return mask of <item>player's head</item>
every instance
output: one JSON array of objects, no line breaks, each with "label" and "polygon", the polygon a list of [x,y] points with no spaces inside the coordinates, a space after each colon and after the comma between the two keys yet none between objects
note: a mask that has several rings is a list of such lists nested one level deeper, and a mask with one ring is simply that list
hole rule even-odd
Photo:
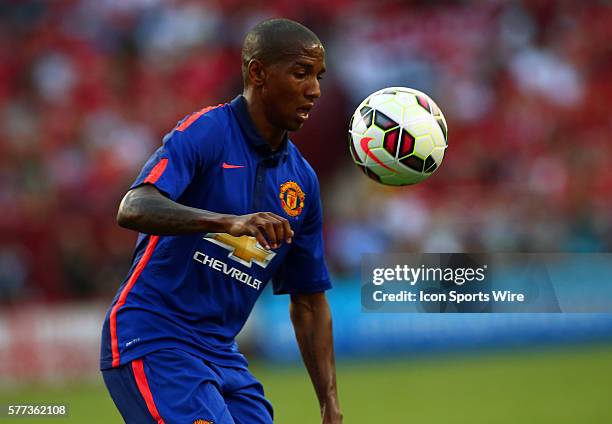
[{"label": "player's head", "polygon": [[297,22],[287,19],[271,19],[260,22],[245,37],[242,52],[242,67],[245,91],[250,91],[257,96],[267,120],[275,127],[293,131],[299,129],[307,118],[309,112],[320,93],[319,79],[325,71],[325,51],[319,38],[310,30]]}]

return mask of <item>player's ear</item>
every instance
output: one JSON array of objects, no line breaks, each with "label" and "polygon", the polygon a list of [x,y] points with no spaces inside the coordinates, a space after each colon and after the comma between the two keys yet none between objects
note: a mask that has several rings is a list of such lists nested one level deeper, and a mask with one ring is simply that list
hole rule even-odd
[{"label": "player's ear", "polygon": [[251,85],[255,87],[258,87],[263,85],[265,81],[266,77],[266,70],[264,64],[260,60],[256,59],[251,59],[248,64],[248,78]]}]

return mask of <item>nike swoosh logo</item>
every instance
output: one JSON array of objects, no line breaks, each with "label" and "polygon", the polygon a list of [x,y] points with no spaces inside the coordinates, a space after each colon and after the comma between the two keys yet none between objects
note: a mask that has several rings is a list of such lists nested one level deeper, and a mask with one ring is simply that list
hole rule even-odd
[{"label": "nike swoosh logo", "polygon": [[223,161],[222,168],[227,169],[243,168],[246,166],[242,165],[235,165],[229,164]]},{"label": "nike swoosh logo", "polygon": [[362,149],[366,154],[369,157],[378,164],[384,168],[395,173],[398,172],[384,164],[371,150],[368,145],[369,143],[372,139],[371,137],[363,137],[360,141],[360,145]]}]

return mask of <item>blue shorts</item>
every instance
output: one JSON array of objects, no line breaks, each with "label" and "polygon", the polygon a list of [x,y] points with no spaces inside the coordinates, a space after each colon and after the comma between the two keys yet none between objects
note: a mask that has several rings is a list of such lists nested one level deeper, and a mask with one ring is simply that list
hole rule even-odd
[{"label": "blue shorts", "polygon": [[181,350],[175,349],[162,349],[135,360],[123,366],[102,371],[103,378],[113,400],[127,424],[157,423],[176,424],[273,424],[273,411],[271,405],[264,396],[263,387],[248,370],[241,368],[224,367],[212,364]]}]

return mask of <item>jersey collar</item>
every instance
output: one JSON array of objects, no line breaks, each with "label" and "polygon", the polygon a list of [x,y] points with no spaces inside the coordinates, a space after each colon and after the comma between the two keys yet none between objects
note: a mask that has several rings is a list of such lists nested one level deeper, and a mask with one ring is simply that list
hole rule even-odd
[{"label": "jersey collar", "polygon": [[243,95],[239,95],[231,101],[230,106],[236,116],[245,138],[248,142],[256,151],[267,159],[281,159],[286,160],[288,153],[287,144],[288,146],[288,137],[286,133],[280,147],[275,151],[272,150],[266,141],[261,135],[255,126],[249,114],[246,99]]}]

